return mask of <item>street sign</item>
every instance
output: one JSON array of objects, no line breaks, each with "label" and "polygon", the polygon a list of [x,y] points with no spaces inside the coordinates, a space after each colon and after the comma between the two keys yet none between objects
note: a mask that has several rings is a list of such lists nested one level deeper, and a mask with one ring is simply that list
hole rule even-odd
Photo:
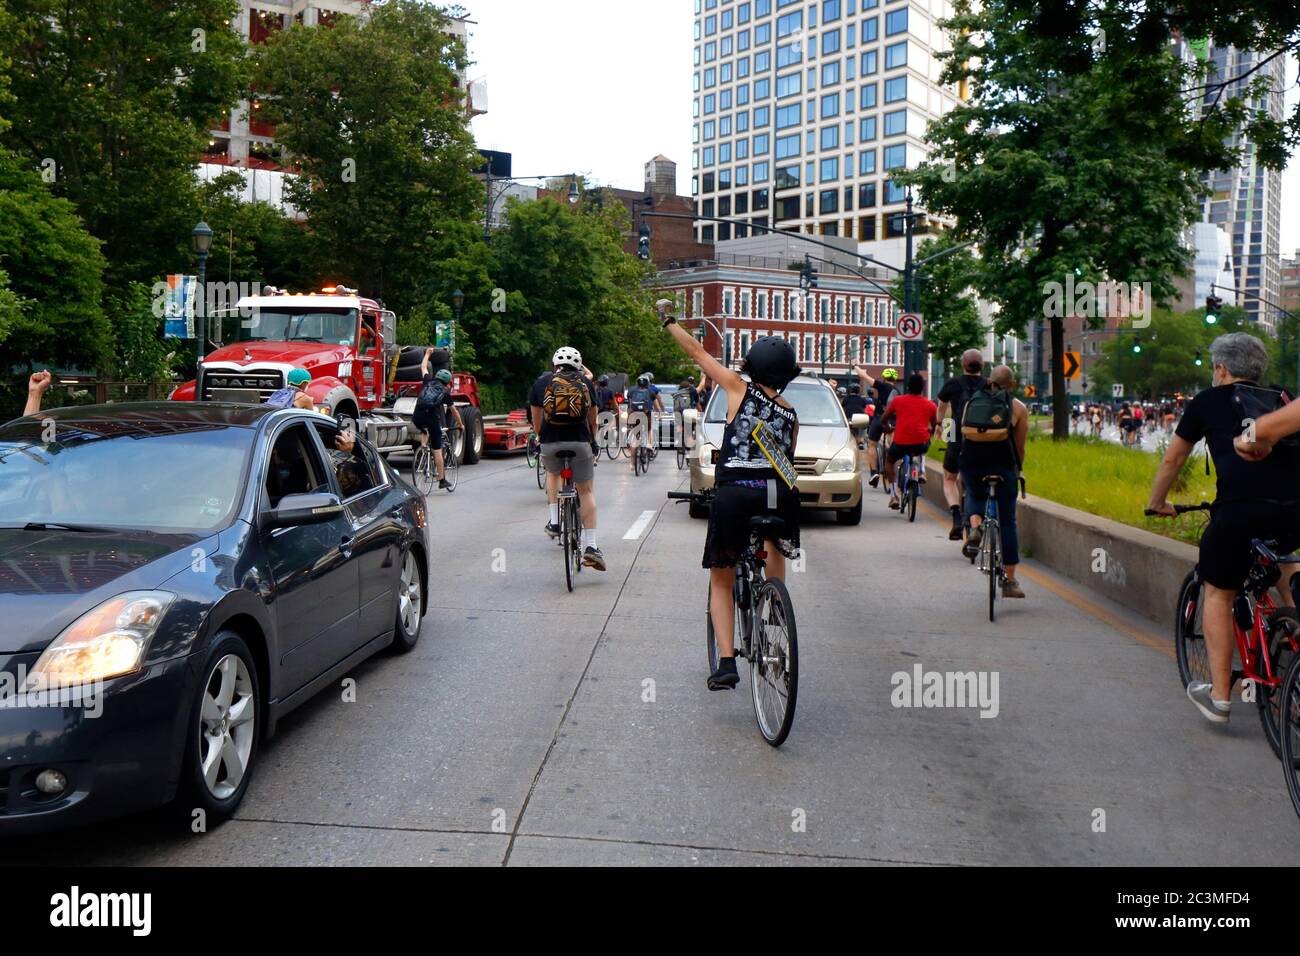
[{"label": "street sign", "polygon": [[1077,378],[1081,367],[1080,354],[1077,352],[1069,351],[1064,353],[1063,357],[1064,369],[1064,376],[1067,380]]},{"label": "street sign", "polygon": [[899,318],[897,327],[899,337],[906,341],[918,340],[923,336],[924,328],[922,315],[918,313],[902,313]]},{"label": "street sign", "polygon": [[1114,383],[1112,386],[1112,395],[1116,398],[1122,398],[1124,395],[1124,385],[1120,383]]},{"label": "street sign", "polygon": [[1036,398],[1036,386],[1032,385],[1025,385],[1024,390],[1025,396],[1028,398]]}]

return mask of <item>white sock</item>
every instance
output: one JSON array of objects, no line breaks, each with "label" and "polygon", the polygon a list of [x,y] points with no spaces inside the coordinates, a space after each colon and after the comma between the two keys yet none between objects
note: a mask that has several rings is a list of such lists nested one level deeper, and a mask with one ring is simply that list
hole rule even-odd
[{"label": "white sock", "polygon": [[596,539],[596,529],[583,528],[582,533],[582,544],[583,548],[597,548]]},{"label": "white sock", "polygon": [[549,519],[551,524],[559,524],[559,507],[558,502],[549,504]]}]

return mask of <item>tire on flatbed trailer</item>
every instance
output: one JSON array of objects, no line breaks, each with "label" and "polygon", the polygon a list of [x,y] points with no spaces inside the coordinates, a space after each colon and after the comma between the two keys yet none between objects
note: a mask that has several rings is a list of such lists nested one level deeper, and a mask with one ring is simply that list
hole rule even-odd
[{"label": "tire on flatbed trailer", "polygon": [[481,414],[477,408],[467,405],[457,406],[465,426],[464,447],[461,461],[465,464],[476,464],[481,458],[484,446],[483,422]]}]

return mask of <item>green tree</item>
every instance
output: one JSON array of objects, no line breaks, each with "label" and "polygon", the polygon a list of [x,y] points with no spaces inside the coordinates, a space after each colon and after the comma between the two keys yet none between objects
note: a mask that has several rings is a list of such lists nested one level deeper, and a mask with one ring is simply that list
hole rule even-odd
[{"label": "green tree", "polygon": [[207,268],[207,281],[259,283],[296,291],[315,289],[326,284],[318,238],[307,224],[286,216],[283,211],[264,202],[244,202],[239,197],[239,177],[231,172],[204,185],[201,194],[204,216],[214,233]]},{"label": "green tree", "polygon": [[260,48],[255,83],[272,95],[263,101],[262,116],[277,124],[277,138],[303,173],[289,188],[287,198],[306,213],[324,265],[334,279],[355,285],[365,293],[382,298],[401,316],[426,296],[438,274],[433,259],[449,235],[463,235],[457,226],[477,219],[485,193],[470,171],[482,162],[470,134],[457,72],[467,64],[463,44],[450,35],[445,15],[437,8],[414,0],[391,0],[375,7],[367,18],[342,18],[329,29],[292,28],[276,35]]},{"label": "green tree", "polygon": [[128,3],[104,3],[97,0],[8,0],[12,28],[0,31],[0,58],[9,59],[12,92],[18,104],[6,142],[21,153],[28,168],[43,171],[55,193],[72,201],[91,233],[102,240],[108,265],[107,288],[123,295],[131,281],[147,281],[191,261],[189,234],[200,213],[195,165],[212,128],[246,88],[244,40],[231,25],[240,11],[236,0],[140,0]]},{"label": "green tree", "polygon": [[[1048,317],[1051,334],[1055,437],[1068,436],[1068,403],[1063,376],[1064,333],[1061,317],[1047,309],[1051,284],[1112,279],[1146,285],[1155,303],[1169,301],[1188,262],[1181,231],[1198,209],[1200,169],[1228,167],[1234,161],[1233,132],[1247,114],[1242,103],[1228,100],[1199,115],[1184,90],[1205,78],[1205,69],[1181,64],[1169,51],[1170,18],[1135,0],[1029,2],[1025,0],[957,0],[955,16],[944,24],[954,44],[943,56],[943,82],[970,85],[971,98],[931,125],[927,136],[934,149],[929,162],[897,178],[919,185],[928,210],[957,218],[957,235],[979,240],[979,286],[983,294],[1000,303],[999,330],[1022,332],[1030,318]],[[1251,15],[1264,16],[1260,5],[1253,5]]]},{"label": "green tree", "polygon": [[[934,261],[918,276],[914,296],[925,323],[925,339],[928,350],[951,372],[963,350],[981,345],[985,333],[973,294],[978,275],[978,264],[970,249],[961,249]],[[960,244],[960,240],[948,234],[926,239],[917,246],[916,255],[918,260],[937,254]],[[894,294],[902,301],[904,283],[901,278],[894,282]]]}]

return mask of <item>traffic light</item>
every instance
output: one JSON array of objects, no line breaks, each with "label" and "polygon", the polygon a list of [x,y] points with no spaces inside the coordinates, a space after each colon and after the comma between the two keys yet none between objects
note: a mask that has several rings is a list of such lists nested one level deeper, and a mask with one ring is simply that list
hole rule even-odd
[{"label": "traffic light", "polygon": [[1194,363],[1196,367],[1201,367],[1203,364],[1202,354],[1200,350],[1197,350],[1195,354]]},{"label": "traffic light", "polygon": [[1205,324],[1209,325],[1213,325],[1217,324],[1223,303],[1221,298],[1210,294],[1206,299],[1205,308],[1206,312],[1205,317]]},{"label": "traffic light", "polygon": [[648,226],[642,225],[640,229],[640,234],[638,242],[638,257],[643,260],[649,260],[651,257],[651,251],[650,244],[651,234]]},{"label": "traffic light", "polygon": [[1133,341],[1132,347],[1132,351],[1136,354],[1141,353],[1142,349],[1141,345],[1136,336]]},{"label": "traffic light", "polygon": [[818,288],[817,274],[811,265],[810,261],[806,259],[800,271],[800,288],[804,291]]}]

